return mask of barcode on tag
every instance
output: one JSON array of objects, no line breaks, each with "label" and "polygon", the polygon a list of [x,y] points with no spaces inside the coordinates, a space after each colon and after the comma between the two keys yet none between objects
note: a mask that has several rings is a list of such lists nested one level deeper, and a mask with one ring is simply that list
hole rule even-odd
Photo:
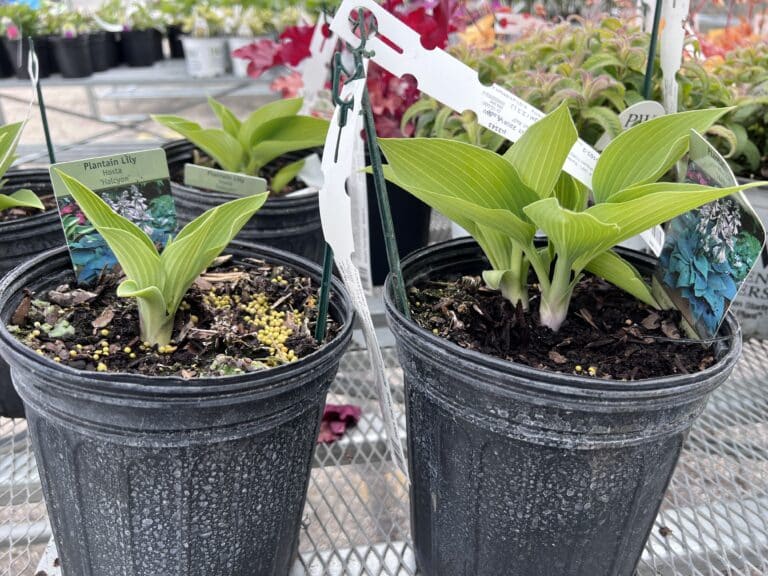
[{"label": "barcode on tag", "polygon": [[664,246],[665,240],[665,234],[663,228],[660,226],[656,226],[642,233],[641,232],[641,237],[656,257],[660,256]]}]

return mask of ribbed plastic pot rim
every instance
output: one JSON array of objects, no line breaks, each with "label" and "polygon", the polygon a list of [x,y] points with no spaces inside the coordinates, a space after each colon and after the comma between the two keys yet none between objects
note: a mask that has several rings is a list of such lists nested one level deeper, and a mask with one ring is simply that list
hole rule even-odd
[{"label": "ribbed plastic pot rim", "polygon": [[[35,372],[37,365],[58,373],[71,380],[77,379],[79,388],[119,396],[125,393],[139,393],[143,396],[161,395],[165,397],[182,397],[219,396],[223,394],[247,391],[252,392],[256,388],[265,389],[285,382],[287,376],[293,373],[310,371],[328,361],[340,347],[344,346],[351,336],[354,322],[354,315],[348,294],[341,281],[334,277],[332,282],[331,309],[336,309],[343,316],[341,329],[332,340],[310,354],[294,362],[266,370],[234,375],[199,378],[215,383],[195,384],[195,378],[185,379],[179,376],[155,376],[117,372],[97,372],[81,370],[57,363],[39,355],[19,341],[10,333],[4,321],[0,321],[0,343],[11,349],[16,359],[9,363],[12,367],[20,361]],[[256,253],[248,257],[262,257],[269,261],[281,261],[319,280],[323,271],[319,266],[289,253],[275,249],[235,241],[230,244],[230,248],[243,248],[264,250],[265,254]],[[13,269],[0,282],[0,295],[4,294],[17,279],[49,260],[64,255],[67,248],[63,246],[44,252]],[[5,358],[10,360],[10,352]]]},{"label": "ribbed plastic pot rim", "polygon": [[[503,382],[504,378],[526,380],[527,384],[541,390],[555,393],[576,394],[580,396],[599,396],[604,398],[613,391],[616,399],[629,399],[633,397],[651,397],[667,391],[679,394],[689,387],[696,388],[701,381],[711,379],[721,372],[729,371],[741,354],[742,347],[740,326],[732,313],[728,313],[720,332],[723,336],[732,336],[724,342],[732,342],[725,354],[712,366],[697,373],[666,376],[633,381],[599,380],[592,378],[538,369],[464,348],[421,327],[398,310],[392,298],[392,279],[389,273],[384,284],[384,298],[386,312],[394,331],[400,330],[408,333],[413,337],[422,339],[448,356],[457,357],[470,364],[476,369]],[[428,254],[475,242],[470,238],[461,238],[433,244],[409,254],[401,263],[407,290],[408,280],[405,271]],[[625,253],[635,251],[619,250]],[[498,386],[503,389],[507,383]]]}]

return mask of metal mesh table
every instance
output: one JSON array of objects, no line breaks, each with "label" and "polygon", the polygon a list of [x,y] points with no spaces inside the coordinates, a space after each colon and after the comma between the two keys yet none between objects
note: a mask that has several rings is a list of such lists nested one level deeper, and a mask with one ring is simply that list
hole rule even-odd
[{"label": "metal mesh table", "polygon": [[[690,436],[639,567],[637,576],[763,576],[768,574],[768,342],[745,342],[744,355],[731,379],[716,392]],[[417,574],[413,552],[409,544],[408,499],[403,479],[388,460],[388,453],[364,350],[346,354],[328,402],[362,405],[363,420],[338,443],[317,446],[303,523],[300,556],[290,576],[325,575],[411,576]],[[55,574],[55,550],[49,550],[38,567],[49,533],[33,458],[28,445],[24,420],[0,420],[0,575],[35,576],[40,569],[48,576]],[[391,347],[385,350],[390,379],[396,388],[395,401],[402,407],[402,375]]]}]

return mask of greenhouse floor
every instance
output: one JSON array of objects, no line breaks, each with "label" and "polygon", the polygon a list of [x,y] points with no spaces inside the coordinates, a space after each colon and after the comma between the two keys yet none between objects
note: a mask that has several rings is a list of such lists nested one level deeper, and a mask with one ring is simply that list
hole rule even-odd
[{"label": "greenhouse floor", "polygon": [[[768,342],[745,342],[744,354],[732,378],[713,395],[706,411],[694,427],[638,569],[638,576],[666,575],[697,576],[763,576],[768,574]],[[304,516],[300,553],[291,575],[403,576],[417,574],[408,531],[408,496],[403,480],[390,463],[365,351],[358,349],[347,353],[327,401],[334,403],[354,403],[364,408],[360,424],[334,445],[318,445]],[[0,574],[11,576],[52,576],[58,574],[55,549],[46,549],[50,534],[34,459],[27,440],[25,420],[1,419],[0,430]],[[397,405],[402,408],[402,376],[393,348],[385,348],[385,355]]]}]

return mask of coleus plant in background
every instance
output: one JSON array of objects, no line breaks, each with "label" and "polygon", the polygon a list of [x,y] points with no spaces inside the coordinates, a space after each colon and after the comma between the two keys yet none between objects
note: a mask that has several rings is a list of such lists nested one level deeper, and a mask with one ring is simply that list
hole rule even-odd
[{"label": "coleus plant in background", "polygon": [[[154,120],[181,135],[211,157],[223,170],[250,175],[258,175],[261,169],[269,163],[286,153],[323,146],[328,128],[328,121],[319,118],[297,115],[304,101],[300,98],[281,100],[264,105],[242,120],[238,119],[231,110],[212,98],[207,101],[221,123],[221,128],[203,128],[195,122],[173,115],[153,115]],[[296,176],[303,166],[304,160],[299,160],[283,167],[272,177],[271,190],[277,194]]]},{"label": "coleus plant in background", "polygon": [[137,299],[142,340],[154,345],[165,346],[171,341],[175,315],[187,291],[194,281],[223,251],[251,217],[266,201],[268,192],[233,200],[209,210],[185,226],[174,238],[169,240],[160,254],[149,236],[135,224],[115,212],[96,194],[77,180],[61,171],[57,171],[70,193],[91,223],[103,237],[115,255],[126,278],[118,287],[117,296]]},{"label": "coleus plant in background", "polygon": [[[503,156],[470,144],[450,140],[413,138],[381,139],[380,144],[387,158],[386,177],[466,229],[478,242],[492,267],[482,275],[488,287],[500,290],[505,297],[527,309],[529,301],[528,274],[531,269],[540,293],[540,323],[556,332],[565,320],[573,291],[586,270],[623,289],[650,306],[660,306],[639,272],[612,249],[615,245],[690,210],[750,186],[715,188],[697,184],[657,182],[687,152],[690,130],[703,132],[729,109],[699,110],[664,116],[633,127],[616,137],[599,157],[593,176],[593,206],[588,206],[589,190],[562,171],[564,163],[577,138],[577,131],[565,103],[530,127]],[[546,245],[542,248],[534,241],[538,229],[546,233]]]},{"label": "coleus plant in background", "polygon": [[[417,101],[420,95],[413,78],[398,78],[371,61],[368,68],[367,84],[378,135],[387,137],[409,135],[411,130],[401,131],[401,120],[406,110]],[[249,60],[248,73],[251,77],[258,78],[266,71],[274,67],[284,65],[295,67],[310,56],[310,43],[315,27],[304,25],[287,28],[276,41],[265,39],[235,51],[232,56]],[[448,35],[454,29],[453,23],[460,15],[460,4],[446,0],[429,4],[425,2],[407,3],[403,0],[387,0],[382,6],[419,33],[425,46],[445,48],[448,42]],[[283,90],[283,96],[287,95],[285,88],[300,89],[301,85],[294,72],[289,80],[276,81],[272,87]],[[320,17],[317,25],[328,27]]]},{"label": "coleus plant in background", "polygon": [[22,189],[7,195],[2,193],[5,182],[3,177],[12,164],[16,157],[15,152],[17,146],[24,126],[24,122],[19,122],[0,127],[0,211],[15,208],[23,208],[45,210],[43,203],[34,192],[28,189]]}]

